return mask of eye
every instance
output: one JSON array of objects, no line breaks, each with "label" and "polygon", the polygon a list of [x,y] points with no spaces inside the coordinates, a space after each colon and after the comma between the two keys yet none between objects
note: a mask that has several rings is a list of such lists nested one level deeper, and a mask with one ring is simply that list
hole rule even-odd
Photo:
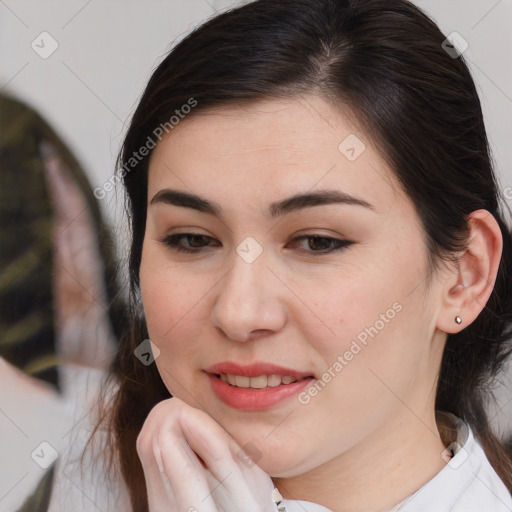
[{"label": "eye", "polygon": [[[201,249],[208,246],[208,241],[215,239],[205,235],[194,233],[182,233],[180,234],[170,235],[164,238],[160,241],[174,250],[178,252],[195,253],[201,252]],[[183,239],[187,239],[188,245],[180,245]]]},{"label": "eye", "polygon": [[353,243],[352,241],[317,235],[307,234],[293,239],[292,243],[299,241],[307,240],[308,241],[307,245],[308,249],[305,249],[305,252],[316,253],[320,255],[325,254],[344,249]]}]

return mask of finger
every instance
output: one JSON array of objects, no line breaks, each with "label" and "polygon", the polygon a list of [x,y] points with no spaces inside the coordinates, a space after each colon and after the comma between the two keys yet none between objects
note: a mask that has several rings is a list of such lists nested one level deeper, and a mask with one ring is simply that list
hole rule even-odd
[{"label": "finger", "polygon": [[[204,462],[208,470],[217,482],[217,494],[221,493],[223,488],[233,498],[246,505],[255,498],[260,503],[270,499],[271,493],[274,487],[270,477],[256,465],[249,468],[241,462],[237,455],[242,450],[237,442],[214,420],[207,414],[197,409],[187,406],[181,408],[178,417],[179,425],[190,447]],[[208,478],[211,488],[214,483]]]},{"label": "finger", "polygon": [[143,465],[148,491],[148,499],[163,509],[161,503],[165,502],[174,504],[172,508],[167,508],[167,512],[171,511],[218,512],[210,495],[210,489],[205,476],[205,468],[200,460],[190,447],[185,438],[178,420],[181,409],[190,407],[180,400],[173,398],[161,402],[152,409],[145,422],[137,440],[137,450]]},{"label": "finger", "polygon": [[[151,442],[151,433],[148,433],[149,428],[145,425],[146,430],[143,429],[137,440],[137,450],[144,474],[148,499],[148,503],[150,512],[169,512],[177,510],[176,501],[172,487],[167,479],[160,469],[163,467],[162,462],[162,458],[158,444]],[[150,443],[145,442],[145,439],[149,439]]]},{"label": "finger", "polygon": [[161,454],[162,467],[161,477],[168,481],[173,491],[176,505],[178,510],[204,512],[217,512],[217,508],[213,499],[208,481],[206,477],[206,470],[196,454],[192,449],[185,438],[182,430],[178,424],[170,429],[163,429],[159,432],[157,441]]}]

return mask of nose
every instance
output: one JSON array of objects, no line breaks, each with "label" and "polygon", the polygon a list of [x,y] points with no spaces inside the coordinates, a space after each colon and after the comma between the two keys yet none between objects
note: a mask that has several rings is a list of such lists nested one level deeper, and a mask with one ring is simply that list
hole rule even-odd
[{"label": "nose", "polygon": [[262,254],[255,262],[248,263],[235,254],[233,266],[215,288],[217,294],[211,312],[211,319],[214,327],[223,333],[227,338],[237,341],[243,342],[275,333],[282,329],[286,322],[286,310],[284,304],[279,295],[279,282],[267,266],[266,260]]}]

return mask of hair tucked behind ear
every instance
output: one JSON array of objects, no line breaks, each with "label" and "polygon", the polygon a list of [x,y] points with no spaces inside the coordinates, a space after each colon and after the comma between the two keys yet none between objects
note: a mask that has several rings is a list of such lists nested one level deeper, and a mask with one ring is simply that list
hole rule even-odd
[{"label": "hair tucked behind ear", "polygon": [[[436,408],[454,413],[470,424],[499,476],[512,490],[512,464],[509,455],[490,427],[486,412],[489,387],[511,353],[512,299],[512,239],[500,208],[480,103],[471,75],[462,57],[453,58],[441,47],[445,37],[424,13],[406,0],[260,0],[222,14],[202,25],[172,49],[151,77],[127,132],[119,162],[120,170],[160,124],[165,122],[192,97],[198,102],[193,113],[224,105],[314,92],[353,113],[392,169],[415,206],[424,227],[432,268],[465,247],[468,214],[478,209],[486,209],[496,218],[504,238],[503,253],[495,287],[487,304],[477,320],[457,334],[448,336],[438,383]],[[136,327],[123,341],[112,372],[121,385],[110,416],[115,437],[114,447],[136,512],[147,510],[143,476],[134,443],[150,408],[168,395],[154,365],[143,368],[132,352],[147,335],[138,315]],[[133,298],[138,294],[139,270],[146,217],[148,157],[128,172],[121,171],[127,194],[127,205],[133,235],[129,263]]]}]

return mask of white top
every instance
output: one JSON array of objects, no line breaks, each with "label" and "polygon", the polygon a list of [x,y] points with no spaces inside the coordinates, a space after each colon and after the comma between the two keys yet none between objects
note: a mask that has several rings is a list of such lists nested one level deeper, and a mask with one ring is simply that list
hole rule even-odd
[{"label": "white top", "polygon": [[[457,438],[448,446],[446,454],[452,448],[454,452],[454,456],[450,458],[446,466],[435,476],[417,491],[390,509],[382,512],[512,512],[512,496],[489,462],[479,442],[475,437],[470,427],[452,414],[442,413],[444,417],[451,425]],[[285,501],[287,512],[333,512],[318,504],[302,501]]]}]

